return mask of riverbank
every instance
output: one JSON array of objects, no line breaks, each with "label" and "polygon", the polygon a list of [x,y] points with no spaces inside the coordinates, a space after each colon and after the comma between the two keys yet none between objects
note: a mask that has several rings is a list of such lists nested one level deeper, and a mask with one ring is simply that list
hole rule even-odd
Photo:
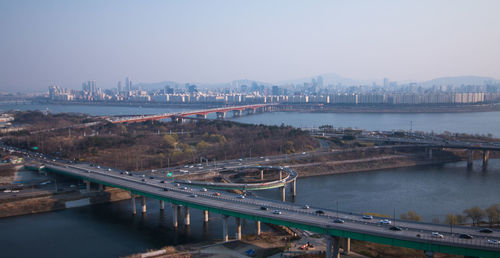
[{"label": "riverbank", "polygon": [[16,194],[12,194],[0,197],[0,218],[30,214],[55,211],[64,209],[84,206],[118,201],[130,199],[130,193],[120,189],[108,188],[101,192],[88,192],[75,190],[63,192],[39,191],[30,193]]},{"label": "riverbank", "polygon": [[314,105],[290,105],[289,109],[283,111],[295,112],[318,113],[456,113],[479,112],[489,112],[500,111],[500,103],[491,103],[487,104],[465,104],[457,105],[453,104],[447,105],[439,105],[435,104],[431,105],[388,105],[384,104],[378,105],[342,105],[336,104]]}]

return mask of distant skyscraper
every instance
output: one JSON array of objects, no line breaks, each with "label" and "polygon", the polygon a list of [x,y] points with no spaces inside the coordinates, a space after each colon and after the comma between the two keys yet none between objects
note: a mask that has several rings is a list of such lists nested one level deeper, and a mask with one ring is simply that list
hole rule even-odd
[{"label": "distant skyscraper", "polygon": [[129,78],[127,77],[126,76],[125,85],[125,91],[127,91],[127,92],[131,90]]},{"label": "distant skyscraper", "polygon": [[317,79],[317,83],[319,87],[323,87],[323,83],[324,84],[322,76],[318,76]]},{"label": "distant skyscraper", "polygon": [[389,79],[388,78],[384,78],[383,80],[383,84],[384,88],[388,87],[389,85]]},{"label": "distant skyscraper", "polygon": [[119,92],[123,91],[122,90],[122,88],[121,81],[118,81],[117,86],[118,93]]}]

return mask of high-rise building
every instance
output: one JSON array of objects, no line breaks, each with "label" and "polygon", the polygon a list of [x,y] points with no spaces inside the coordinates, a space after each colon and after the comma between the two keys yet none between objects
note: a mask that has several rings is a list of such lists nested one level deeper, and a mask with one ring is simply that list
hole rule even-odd
[{"label": "high-rise building", "polygon": [[129,92],[131,90],[129,78],[127,77],[126,76],[125,83],[125,91]]},{"label": "high-rise building", "polygon": [[388,78],[384,78],[383,80],[383,84],[384,88],[388,87],[389,85],[389,79]]},{"label": "high-rise building", "polygon": [[122,88],[121,81],[118,81],[117,86],[118,93],[119,92],[123,91],[122,90]]}]

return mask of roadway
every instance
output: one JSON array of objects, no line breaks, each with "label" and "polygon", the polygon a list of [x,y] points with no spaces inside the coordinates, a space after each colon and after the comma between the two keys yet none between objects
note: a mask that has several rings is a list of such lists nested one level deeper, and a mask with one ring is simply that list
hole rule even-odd
[{"label": "roadway", "polygon": [[[392,225],[379,223],[381,218],[365,219],[359,214],[354,214],[316,207],[306,209],[302,206],[255,197],[245,196],[223,192],[217,192],[204,189],[140,175],[128,175],[121,171],[115,169],[91,166],[87,164],[71,164],[48,161],[45,166],[51,171],[132,191],[134,193],[183,205],[190,206],[229,215],[234,215],[266,222],[289,225],[318,232],[335,232],[355,238],[357,234],[374,236],[378,238],[395,239],[419,243],[425,246],[429,245],[455,247],[486,251],[482,254],[486,256],[497,255],[500,250],[500,244],[490,244],[491,240],[500,240],[500,232],[496,231],[492,233],[479,233],[479,228],[457,226],[453,228],[454,234],[450,233],[450,226],[446,225],[423,223],[408,221],[392,221],[403,230],[399,231],[389,230]],[[433,238],[430,232],[440,232],[444,238]],[[470,234],[474,239],[464,239],[459,237],[460,234]],[[337,218],[343,219],[343,223],[334,223]],[[352,237],[350,233],[357,233]],[[320,209],[323,214],[318,214]],[[267,207],[266,211],[261,207]]]},{"label": "roadway", "polygon": [[[31,159],[45,163],[45,168],[52,172],[76,178],[127,190],[136,194],[221,214],[303,229],[319,233],[418,249],[431,251],[483,257],[497,257],[500,253],[500,242],[492,243],[500,240],[500,232],[496,230],[492,233],[479,233],[480,228],[456,226],[451,229],[449,225],[423,223],[408,221],[393,221],[389,224],[380,223],[382,218],[364,219],[361,214],[355,214],[317,207],[306,208],[299,205],[250,196],[246,196],[206,189],[187,184],[183,184],[167,181],[163,178],[147,177],[141,174],[133,174],[120,170],[81,163],[73,163],[63,160],[49,160],[31,154]],[[460,238],[460,234],[470,234],[474,239],[466,239]],[[438,232],[442,234],[442,238],[433,237],[431,232]],[[389,228],[395,224],[402,230],[396,231]],[[335,223],[335,219],[343,219],[342,223]]]}]

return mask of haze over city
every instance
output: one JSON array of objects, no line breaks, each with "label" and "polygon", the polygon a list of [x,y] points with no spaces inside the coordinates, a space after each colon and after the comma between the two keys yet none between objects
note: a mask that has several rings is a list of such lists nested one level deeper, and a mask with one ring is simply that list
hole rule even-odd
[{"label": "haze over city", "polygon": [[49,85],[80,89],[82,81],[96,80],[101,88],[115,87],[117,82],[128,75],[137,82],[172,81],[198,83],[220,83],[241,79],[247,79],[272,83],[331,73],[358,80],[379,81],[386,77],[396,81],[426,81],[437,77],[473,75],[500,78],[500,53],[498,49],[500,42],[500,2],[496,1],[307,1],[171,1],[167,2],[99,1],[67,2],[63,1],[1,1],[0,6],[0,57],[0,92],[45,91]]}]

